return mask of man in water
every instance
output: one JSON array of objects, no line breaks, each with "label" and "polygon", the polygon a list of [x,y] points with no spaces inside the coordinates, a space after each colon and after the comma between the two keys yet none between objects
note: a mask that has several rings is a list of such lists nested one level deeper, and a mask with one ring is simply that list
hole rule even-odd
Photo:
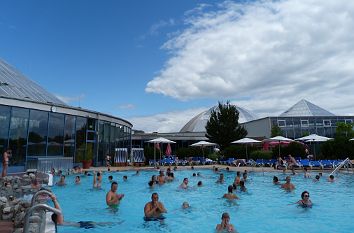
[{"label": "man in water", "polygon": [[230,219],[230,218],[229,214],[225,212],[225,213],[222,214],[222,216],[221,220],[222,220],[221,224],[217,224],[216,229],[217,232],[235,232],[234,225],[229,223]]},{"label": "man in water", "polygon": [[157,179],[159,184],[161,185],[165,183],[166,179],[165,174],[164,176],[164,171],[160,170],[159,175]]},{"label": "man in water", "polygon": [[233,193],[233,187],[234,186],[230,185],[228,187],[228,193],[224,194],[223,197],[224,198],[229,199],[227,200],[239,199],[239,197]]},{"label": "man in water", "polygon": [[281,187],[282,188],[288,191],[291,191],[295,189],[295,186],[291,183],[291,179],[290,176],[287,176],[286,179],[286,183],[282,184]]},{"label": "man in water", "polygon": [[159,198],[157,193],[153,193],[151,197],[151,200],[153,201],[146,203],[146,204],[144,208],[144,213],[146,218],[161,218],[163,217],[162,214],[167,212],[167,211],[162,203],[158,201]]},{"label": "man in water", "polygon": [[182,183],[179,187],[183,189],[187,189],[188,187],[188,181],[189,183],[188,178],[184,178]]},{"label": "man in water", "polygon": [[110,206],[118,205],[124,196],[124,194],[117,194],[118,183],[116,182],[112,182],[111,186],[111,190],[107,193],[106,198],[106,203],[109,207]]},{"label": "man in water", "polygon": [[12,153],[11,149],[7,149],[3,154],[3,164],[2,177],[5,177],[7,175],[7,171],[9,163],[9,158],[11,157]]},{"label": "man in water", "polygon": [[60,180],[55,184],[58,186],[65,186],[66,185],[65,178],[66,178],[65,175],[61,175]]}]

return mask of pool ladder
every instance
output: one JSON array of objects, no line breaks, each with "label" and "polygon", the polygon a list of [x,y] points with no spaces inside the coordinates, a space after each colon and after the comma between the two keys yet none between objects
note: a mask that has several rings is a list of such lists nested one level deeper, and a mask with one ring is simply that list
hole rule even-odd
[{"label": "pool ladder", "polygon": [[[35,204],[36,201],[38,196],[41,194],[46,194],[50,195],[53,194],[49,191],[45,190],[40,190],[33,195],[31,202],[31,206],[26,212],[26,214],[24,220],[24,228],[23,233],[29,233],[30,225],[30,218],[33,212],[38,211],[42,211],[41,219],[39,227],[39,231],[40,233],[44,233],[45,229],[45,211],[51,211],[57,214],[61,214],[61,212],[60,210],[50,206],[46,204]],[[44,210],[44,215],[43,213]],[[43,220],[44,217],[44,222]]]},{"label": "pool ladder", "polygon": [[338,165],[330,174],[331,175],[333,175],[337,172],[344,166],[348,164],[349,164],[353,165],[350,160],[349,157],[347,158]]}]

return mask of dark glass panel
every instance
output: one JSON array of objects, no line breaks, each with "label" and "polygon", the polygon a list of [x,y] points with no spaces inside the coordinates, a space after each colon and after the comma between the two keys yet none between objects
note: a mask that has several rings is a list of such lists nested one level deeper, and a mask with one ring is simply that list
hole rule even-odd
[{"label": "dark glass panel", "polygon": [[9,122],[10,124],[10,114],[11,108],[7,106],[4,106],[0,105],[0,153],[4,151],[7,148],[8,144]]},{"label": "dark glass panel", "polygon": [[64,116],[63,114],[55,113],[50,113],[49,116],[49,123],[48,138],[48,142],[47,155],[50,156],[54,156],[63,155],[63,148],[64,128]]},{"label": "dark glass panel", "polygon": [[75,136],[76,132],[75,127],[75,116],[67,115],[65,117],[65,121],[64,140],[64,156],[67,157],[74,157],[75,147]]},{"label": "dark glass panel", "polygon": [[80,162],[86,159],[86,133],[87,119],[83,117],[77,117],[76,122],[76,149],[75,162]]},{"label": "dark glass panel", "polygon": [[29,129],[28,142],[28,156],[45,156],[46,154],[47,135],[48,133],[48,112],[41,111],[35,110],[31,110],[30,113]]},{"label": "dark glass panel", "polygon": [[11,116],[10,126],[9,139],[9,146],[12,150],[12,157],[10,160],[10,164],[13,165],[24,165],[25,163],[26,152],[27,138],[27,132],[28,124],[29,110],[27,109],[12,107]]}]

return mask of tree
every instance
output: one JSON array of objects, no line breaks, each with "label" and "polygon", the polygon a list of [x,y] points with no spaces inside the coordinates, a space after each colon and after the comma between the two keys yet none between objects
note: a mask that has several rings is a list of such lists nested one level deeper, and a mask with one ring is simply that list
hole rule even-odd
[{"label": "tree", "polygon": [[239,113],[235,106],[231,105],[229,101],[227,101],[226,104],[218,103],[218,109],[213,110],[211,113],[210,118],[207,123],[206,128],[206,137],[211,141],[217,143],[222,151],[228,146],[229,146],[231,142],[242,138],[246,136],[248,132],[244,128],[240,126],[238,122],[239,118]]},{"label": "tree", "polygon": [[348,139],[353,137],[354,136],[353,125],[353,124],[341,122],[338,122],[337,124],[335,138],[344,138]]},{"label": "tree", "polygon": [[280,136],[282,135],[282,132],[279,126],[275,125],[273,125],[271,129],[271,137]]}]

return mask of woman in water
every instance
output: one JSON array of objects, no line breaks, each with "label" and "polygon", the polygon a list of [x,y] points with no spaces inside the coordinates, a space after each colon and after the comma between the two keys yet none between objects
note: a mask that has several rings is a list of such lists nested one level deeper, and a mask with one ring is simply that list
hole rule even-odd
[{"label": "woman in water", "polygon": [[303,193],[302,191],[301,197],[302,199],[297,202],[296,203],[300,206],[306,208],[310,208],[312,207],[312,203],[310,199],[309,198],[310,196],[308,191],[304,191]]}]

